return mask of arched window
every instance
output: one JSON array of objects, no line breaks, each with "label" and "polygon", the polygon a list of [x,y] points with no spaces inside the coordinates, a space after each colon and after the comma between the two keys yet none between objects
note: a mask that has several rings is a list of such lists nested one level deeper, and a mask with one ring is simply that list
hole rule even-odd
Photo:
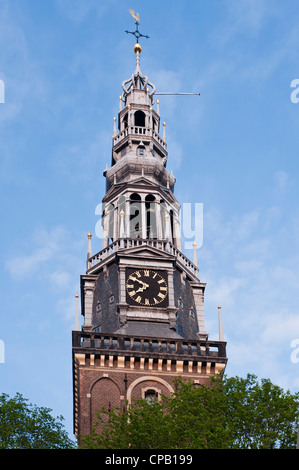
[{"label": "arched window", "polygon": [[154,401],[158,399],[158,392],[156,390],[152,389],[149,389],[145,391],[145,395],[144,397],[146,401],[150,404],[154,402]]},{"label": "arched window", "polygon": [[135,112],[134,116],[135,122],[135,126],[141,127],[145,127],[145,113],[142,111],[139,110]]},{"label": "arched window", "polygon": [[145,146],[142,141],[141,143],[140,141],[140,143],[137,148],[137,156],[144,157],[145,155]]}]

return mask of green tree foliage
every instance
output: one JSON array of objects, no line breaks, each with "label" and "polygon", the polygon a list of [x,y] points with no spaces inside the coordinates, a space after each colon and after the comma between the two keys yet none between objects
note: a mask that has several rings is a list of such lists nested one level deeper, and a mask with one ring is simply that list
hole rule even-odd
[{"label": "green tree foliage", "polygon": [[178,378],[175,383],[175,392],[169,397],[162,396],[161,400],[148,403],[144,400],[137,400],[125,411],[118,409],[107,410],[101,409],[91,434],[81,438],[81,448],[128,449],[215,449],[229,448],[250,449],[295,448],[299,417],[299,393],[292,395],[289,391],[285,392],[265,378],[259,383],[256,376],[248,374],[246,378],[218,378],[213,380],[211,386],[198,385]]},{"label": "green tree foliage", "polygon": [[224,381],[223,386],[227,410],[227,416],[226,423],[232,438],[232,448],[260,449],[288,449],[296,447],[296,443],[299,418],[299,392],[293,395],[288,391],[284,392],[284,390],[278,386],[271,383],[270,379],[262,379],[259,384],[255,375],[248,374],[246,379],[240,378],[229,378]]},{"label": "green tree foliage", "polygon": [[22,395],[17,393],[15,397],[11,398],[6,394],[0,395],[0,449],[67,449],[74,448],[75,444],[69,438],[67,433],[63,428],[62,417],[53,418],[50,409],[29,404],[27,399],[24,399]]}]

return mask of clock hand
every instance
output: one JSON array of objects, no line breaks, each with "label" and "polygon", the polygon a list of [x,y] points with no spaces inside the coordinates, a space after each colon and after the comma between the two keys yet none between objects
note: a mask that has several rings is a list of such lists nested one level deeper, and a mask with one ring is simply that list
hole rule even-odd
[{"label": "clock hand", "polygon": [[131,280],[136,281],[143,285],[144,289],[145,288],[149,287],[149,285],[135,277],[131,276],[130,279],[133,279]]},{"label": "clock hand", "polygon": [[141,286],[137,291],[136,289],[136,293],[141,292],[142,292],[148,288],[149,286],[148,284],[144,283],[143,282],[143,286]]},{"label": "clock hand", "polygon": [[142,292],[144,291],[144,287],[140,287],[139,289],[135,291],[135,293]]},{"label": "clock hand", "polygon": [[132,276],[129,278],[132,279],[134,281],[136,281],[140,283],[141,284],[145,284],[137,278]]}]

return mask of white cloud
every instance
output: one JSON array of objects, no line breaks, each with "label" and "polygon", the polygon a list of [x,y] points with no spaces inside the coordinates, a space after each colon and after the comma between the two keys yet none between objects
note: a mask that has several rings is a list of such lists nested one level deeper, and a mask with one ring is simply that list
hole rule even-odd
[{"label": "white cloud", "polygon": [[[297,252],[297,245],[299,221],[292,216],[285,215],[281,225],[282,209],[278,206],[273,207],[260,207],[243,214],[227,216],[215,208],[205,214],[205,242],[199,253],[199,267],[203,266],[200,279],[207,283],[205,299],[206,325],[208,333],[214,338],[218,336],[217,313],[217,304],[222,305],[222,318],[225,338],[228,342],[228,373],[234,375],[236,370],[240,374],[255,373],[261,377],[269,377],[282,386],[293,388],[295,384],[292,378],[290,354],[290,340],[299,337],[299,315],[297,301],[299,286],[299,266]],[[279,184],[285,185],[288,178],[284,173],[277,175]]]},{"label": "white cloud", "polygon": [[32,308],[36,317],[35,322],[39,328],[43,329],[51,326],[52,321],[50,317],[44,317],[37,306],[44,299],[49,298],[47,304],[53,304],[53,310],[62,318],[68,322],[74,319],[75,311],[75,295],[79,290],[79,283],[80,275],[84,266],[84,239],[78,241],[65,227],[59,226],[50,229],[37,229],[32,235],[30,241],[25,244],[30,246],[29,253],[24,253],[11,258],[6,262],[6,269],[12,278],[19,283],[24,283],[30,279],[35,279],[32,283],[34,290],[34,295],[27,291],[26,298],[26,304],[28,309]]},{"label": "white cloud", "polygon": [[52,272],[50,275],[50,281],[54,289],[58,289],[59,291],[64,290],[67,288],[69,288],[71,280],[71,276],[69,272],[60,270],[59,270]]},{"label": "white cloud", "polygon": [[299,337],[299,311],[291,312],[287,309],[281,309],[278,311],[274,311],[263,319],[264,325],[261,337],[263,342],[267,344],[275,345],[275,347],[281,347],[281,343],[289,345],[289,342],[294,338]]},{"label": "white cloud", "polygon": [[64,297],[58,299],[55,306],[55,310],[59,316],[63,316],[63,317],[66,321],[73,322],[72,327],[74,326],[75,320],[75,308],[76,310],[75,296],[72,292]]},{"label": "white cloud", "polygon": [[209,302],[219,306],[219,303],[227,309],[231,308],[235,304],[237,296],[237,291],[245,287],[247,282],[246,279],[238,278],[225,277],[221,277],[215,276],[215,279],[211,278],[212,279],[207,280],[208,288],[208,294]]},{"label": "white cloud", "polygon": [[58,226],[49,231],[42,229],[37,230],[33,235],[31,243],[32,247],[30,254],[25,254],[12,257],[6,262],[6,268],[12,277],[20,279],[21,278],[26,278],[41,270],[46,263],[53,259],[53,257],[63,250],[62,249],[65,245],[65,241],[67,234],[66,230],[62,227]]}]

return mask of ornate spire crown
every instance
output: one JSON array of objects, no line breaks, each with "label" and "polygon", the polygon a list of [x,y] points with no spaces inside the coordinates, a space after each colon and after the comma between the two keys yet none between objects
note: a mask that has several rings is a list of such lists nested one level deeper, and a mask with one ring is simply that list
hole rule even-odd
[{"label": "ornate spire crown", "polygon": [[139,37],[149,38],[149,36],[141,34],[139,30],[139,26],[140,18],[139,13],[135,13],[131,8],[129,11],[130,13],[136,21],[136,30],[132,32],[133,31],[125,31],[126,33],[134,35],[136,39],[136,42],[133,48],[136,55],[136,67],[135,71],[129,79],[123,81],[122,86],[123,92],[121,96],[122,101],[126,102],[126,97],[132,90],[143,90],[147,92],[150,98],[151,104],[154,104],[154,100],[153,96],[156,90],[155,86],[149,82],[148,77],[141,72],[140,65],[140,55],[142,51],[142,48],[139,42]]}]

